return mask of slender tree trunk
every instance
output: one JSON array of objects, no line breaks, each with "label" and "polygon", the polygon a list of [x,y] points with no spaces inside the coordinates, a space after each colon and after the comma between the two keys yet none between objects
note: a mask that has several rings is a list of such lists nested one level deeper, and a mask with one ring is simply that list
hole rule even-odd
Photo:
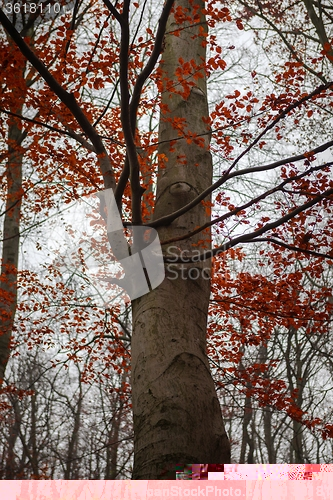
[{"label": "slender tree trunk", "polygon": [[[10,346],[17,304],[17,286],[20,233],[21,210],[23,190],[22,185],[22,167],[24,155],[22,144],[27,135],[27,131],[23,131],[20,120],[10,117],[8,125],[8,158],[6,168],[7,189],[4,221],[3,226],[3,236],[1,262],[0,289],[0,388],[3,382],[5,371],[10,354]],[[21,116],[28,88],[31,83],[25,77],[27,62],[21,55],[9,36],[8,41],[10,47],[9,58],[13,57],[16,61],[14,78],[17,87],[21,89],[21,94],[17,94],[17,100],[10,107],[10,111]],[[21,30],[21,36],[34,37],[34,25]]]},{"label": "slender tree trunk", "polygon": [[[302,343],[299,341],[298,332],[294,327],[290,327],[288,335],[288,341],[286,353],[286,360],[287,364],[286,368],[290,394],[293,395],[296,386],[297,392],[295,403],[302,410],[303,402],[303,394],[307,379],[307,375],[308,369],[304,369],[304,359],[302,359]],[[302,424],[293,418],[292,425],[293,436],[290,445],[290,463],[304,463],[303,428]],[[291,351],[295,353],[295,360],[292,359]]]},{"label": "slender tree trunk", "polygon": [[[3,228],[3,238],[1,268],[0,289],[0,387],[3,380],[6,367],[10,353],[10,344],[17,303],[17,275],[19,252],[19,234],[21,210],[22,184],[22,168],[23,154],[20,149],[24,134],[13,120],[9,125],[8,138],[8,159],[6,167],[7,191],[5,214]],[[23,107],[20,107],[16,112],[20,113]]]},{"label": "slender tree trunk", "polygon": [[277,463],[276,462],[276,454],[274,446],[274,440],[272,434],[272,411],[270,407],[269,406],[265,406],[263,410],[264,430],[265,439],[265,443],[268,455],[268,463],[273,464]]},{"label": "slender tree trunk", "polygon": [[81,425],[83,396],[82,383],[80,382],[78,399],[76,405],[74,402],[72,407],[73,417],[73,424],[72,434],[69,440],[67,453],[66,466],[64,477],[65,480],[78,479],[77,474],[77,452],[79,437],[79,433]]},{"label": "slender tree trunk", "polygon": [[17,475],[17,467],[15,450],[15,446],[19,436],[20,430],[21,420],[17,401],[15,395],[12,401],[13,411],[13,415],[11,425],[9,426],[9,430],[7,440],[7,454],[6,459],[3,459],[0,468],[2,472],[2,479],[10,479],[8,480],[16,479]]},{"label": "slender tree trunk", "polygon": [[[302,357],[302,343],[298,343],[297,332],[295,336],[296,355],[296,359],[295,361],[296,365],[295,369],[296,373],[296,386],[298,391],[297,394],[296,403],[299,408],[302,408],[303,404],[303,394],[307,378],[307,371],[308,370],[304,369]],[[293,419],[293,435],[292,444],[294,449],[295,457],[295,463],[304,463],[305,461],[304,453],[303,430],[303,425],[299,422]]]},{"label": "slender tree trunk", "polygon": [[[251,396],[246,395],[244,405],[244,414],[242,428],[242,440],[240,458],[239,463],[242,464],[249,463],[247,464],[252,464],[254,459],[253,457],[254,453],[254,435],[252,431],[251,433],[250,427],[251,421],[253,424],[253,415],[252,400]],[[249,448],[248,456],[246,460],[246,454],[247,444]],[[251,384],[247,384],[248,388],[251,388]]]},{"label": "slender tree trunk", "polygon": [[[106,462],[105,479],[109,480],[113,480],[117,479],[119,468],[118,460],[119,446],[120,445],[119,441],[120,429],[124,411],[123,410],[123,404],[121,398],[117,398],[112,408],[113,414],[111,428],[108,435],[109,443],[107,449],[106,458]],[[124,370],[122,377],[122,386],[124,386],[128,374]]]},{"label": "slender tree trunk", "polygon": [[[166,266],[166,277],[161,285],[150,293],[133,301],[132,376],[132,387],[134,426],[134,479],[159,479],[171,477],[166,473],[175,463],[228,463],[230,459],[230,449],[206,353],[206,332],[210,285],[210,262]],[[207,26],[202,11],[205,2],[195,1],[199,6],[200,22],[185,21],[182,25],[177,24],[171,15],[166,32],[179,29],[179,37],[167,33],[161,66],[162,100],[159,134],[159,153],[161,161],[158,178],[154,219],[175,211],[189,202],[212,182],[212,160],[208,150],[209,136],[205,134],[203,146],[178,139],[170,152],[170,140],[178,137],[178,132],[172,124],[174,118],[181,119],[187,130],[197,134],[207,133],[207,126],[203,120],[208,114],[206,81],[204,70],[188,96],[177,95],[173,90],[181,90],[176,73],[180,58],[187,62],[193,60],[198,66],[205,61],[205,37]],[[202,203],[159,232],[161,242],[185,233],[210,220],[206,204]],[[163,253],[170,254],[202,250],[210,246],[210,234],[200,234],[172,245],[163,245]],[[183,0],[175,2],[175,8],[182,7],[192,16],[195,7],[188,1]]]},{"label": "slender tree trunk", "polygon": [[31,396],[31,433],[29,441],[29,446],[31,450],[31,466],[35,477],[33,478],[38,479],[39,477],[39,456],[37,444],[37,425],[38,417],[37,402],[37,398],[34,385],[31,387],[35,391]]},{"label": "slender tree trunk", "polygon": [[[268,463],[272,464],[276,464],[276,451],[274,443],[274,439],[272,429],[272,408],[268,405],[263,408],[264,435],[265,437],[265,443],[267,451],[268,457]],[[268,358],[267,345],[262,343],[259,350],[259,363],[265,364]],[[263,375],[264,380],[269,378],[267,371]]]}]

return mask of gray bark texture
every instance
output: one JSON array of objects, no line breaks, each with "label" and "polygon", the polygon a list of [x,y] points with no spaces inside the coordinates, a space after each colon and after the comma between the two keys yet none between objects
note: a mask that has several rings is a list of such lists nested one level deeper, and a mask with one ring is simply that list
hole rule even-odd
[{"label": "gray bark texture", "polygon": [[10,345],[17,303],[17,276],[19,252],[19,231],[21,211],[22,168],[23,154],[19,151],[15,151],[15,147],[19,149],[23,138],[23,134],[16,124],[12,123],[9,127],[8,138],[8,159],[6,167],[7,186],[6,209],[3,226],[3,242],[1,260],[0,303],[0,384],[1,387],[5,375],[5,371],[10,354]]},{"label": "gray bark texture", "polygon": [[[173,477],[168,473],[176,464],[193,463],[228,463],[230,459],[230,447],[223,423],[221,411],[210,370],[206,352],[206,333],[210,286],[211,265],[209,261],[199,263],[166,265],[166,277],[160,286],[148,294],[133,301],[132,376],[132,388],[134,423],[134,464],[133,479],[168,479]],[[173,144],[174,151],[170,151],[170,139],[179,139],[178,131],[171,123],[175,117],[183,119],[185,135],[187,131],[197,134],[207,134],[207,124],[203,120],[208,114],[206,78],[202,69],[202,77],[196,80],[184,74],[184,79],[196,81],[187,97],[174,93],[182,88],[175,73],[181,57],[185,62],[193,60],[198,66],[205,61],[205,46],[203,33],[208,31],[203,13],[199,22],[192,23],[188,20],[179,26],[171,14],[168,25],[161,65],[162,99],[159,133],[159,154],[161,159],[158,177],[154,220],[171,213],[188,203],[212,183],[212,160],[209,150],[209,134],[204,135],[205,147],[180,139]],[[208,221],[210,216],[207,204],[201,203],[169,225],[159,228],[159,235],[162,242],[185,234]],[[210,247],[210,234],[206,232],[162,247],[165,254],[190,254]],[[182,7],[191,15],[193,8],[189,1],[182,0],[175,3],[175,8]],[[197,1],[200,13],[205,3]],[[179,37],[172,34],[174,29],[179,29]]]}]

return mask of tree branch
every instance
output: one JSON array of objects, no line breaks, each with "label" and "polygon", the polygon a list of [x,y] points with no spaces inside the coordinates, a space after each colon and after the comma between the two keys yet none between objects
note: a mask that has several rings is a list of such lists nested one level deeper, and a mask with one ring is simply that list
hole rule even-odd
[{"label": "tree branch", "polygon": [[248,202],[242,205],[237,207],[229,212],[220,217],[210,221],[205,224],[186,234],[182,236],[175,237],[171,239],[161,242],[161,246],[182,240],[187,239],[220,222],[222,222],[242,211],[262,201],[269,196],[279,191],[282,191],[285,186],[290,183],[301,179],[316,171],[319,171],[325,168],[333,165],[333,161],[319,166],[313,167],[298,175],[286,179],[274,188],[271,189],[252,199]]},{"label": "tree branch", "polygon": [[[333,82],[329,82],[328,84],[322,85],[298,101],[290,105],[277,116],[270,125],[266,127],[264,131],[239,155],[222,177],[189,203],[177,211],[154,221],[149,222],[150,227],[158,227],[164,225],[168,225],[176,219],[194,207],[230,178],[237,176],[237,171],[233,174],[230,173],[232,169],[236,166],[242,157],[246,154],[259,142],[261,138],[292,110],[301,105],[308,100],[312,99],[313,97],[332,86]],[[326,149],[332,145],[332,142],[329,142]],[[261,170],[247,169],[250,171],[259,171]],[[305,153],[304,155],[299,159],[306,158]],[[282,164],[288,163],[289,162],[284,160]],[[263,171],[265,167],[258,167]],[[321,152],[322,150],[319,151],[317,147],[317,152]]]},{"label": "tree branch", "polygon": [[303,248],[297,247],[293,245],[288,244],[275,238],[268,237],[266,238],[256,238],[251,241],[251,243],[258,242],[267,242],[272,243],[287,249],[297,252],[304,253],[310,255],[327,259],[333,260],[333,255],[331,255]]},{"label": "tree branch", "polygon": [[48,70],[44,64],[35,54],[26,43],[1,9],[0,10],[0,21],[3,26],[27,60],[32,64],[44,80],[61,101],[70,111],[80,126],[94,146],[104,180],[105,188],[115,188],[116,183],[112,166],[109,157],[102,141],[98,134],[86,116],[76,100],[73,94],[66,91],[52,75]]},{"label": "tree branch", "polygon": [[[323,49],[326,44],[330,45],[328,37],[325,28],[322,18],[318,16],[313,6],[313,1],[311,0],[303,0],[303,2],[305,6],[309,16],[314,26],[318,36]],[[332,56],[333,55],[332,50],[330,50],[330,55]]]},{"label": "tree branch", "polygon": [[[295,216],[318,203],[323,199],[333,195],[333,188],[332,188],[315,197],[311,200],[298,207],[282,217],[273,222],[268,223],[256,230],[250,233],[239,236],[216,248],[203,252],[198,256],[197,254],[193,260],[189,257],[186,261],[187,263],[203,261],[227,250],[241,243],[250,243],[258,241],[258,237],[265,233],[282,225],[295,217]],[[163,259],[167,263],[181,263],[183,262],[182,258],[169,260],[167,256]],[[333,259],[333,256],[327,256],[327,258]]]},{"label": "tree branch", "polygon": [[163,8],[158,24],[154,46],[149,59],[146,65],[139,75],[135,84],[131,101],[130,110],[130,117],[133,131],[135,129],[137,112],[139,106],[140,98],[143,86],[147,79],[154,69],[157,61],[162,51],[164,37],[166,26],[174,0],[167,0]]},{"label": "tree branch", "polygon": [[120,24],[122,24],[122,17],[121,15],[111,3],[110,0],[103,0],[103,1],[105,5],[109,10],[111,13]]},{"label": "tree branch", "polygon": [[242,5],[247,8],[256,16],[262,19],[278,34],[287,48],[296,60],[301,63],[304,68],[310,73],[317,77],[319,79],[325,84],[327,81],[325,77],[321,74],[317,72],[313,69],[299,57],[299,54],[289,42],[282,31],[278,29],[278,28],[270,19],[266,17],[262,11],[260,13],[256,11],[253,7],[249,6],[248,3],[241,0],[239,1]]},{"label": "tree branch", "polygon": [[11,116],[15,116],[15,117],[33,124],[39,125],[49,130],[54,131],[61,134],[66,135],[76,140],[81,144],[87,149],[93,152],[95,152],[94,146],[84,139],[81,135],[77,134],[68,127],[67,126],[67,130],[62,130],[56,127],[46,124],[35,119],[28,118],[13,112],[0,108],[0,112],[4,113]]},{"label": "tree branch", "polygon": [[[158,58],[162,51],[163,43],[167,21],[169,17],[171,9],[174,3],[174,0],[167,0],[164,6],[160,17],[154,45],[152,52],[146,65],[139,75],[136,81],[129,107],[129,119],[133,138],[135,136],[137,115],[141,95],[144,84],[155,67]],[[132,175],[129,166],[128,161],[126,161],[125,166],[122,172],[120,181],[115,193],[115,197],[118,205],[123,194],[129,175]],[[141,203],[142,189],[136,186],[140,196],[140,214],[141,212]]]},{"label": "tree branch", "polygon": [[121,121],[126,144],[127,156],[129,161],[130,177],[132,200],[132,223],[135,225],[142,225],[141,202],[142,190],[140,184],[140,170],[134,137],[134,132],[131,126],[129,102],[130,100],[128,74],[129,36],[129,0],[125,0],[121,17],[121,37],[120,60],[120,79],[121,101]]}]

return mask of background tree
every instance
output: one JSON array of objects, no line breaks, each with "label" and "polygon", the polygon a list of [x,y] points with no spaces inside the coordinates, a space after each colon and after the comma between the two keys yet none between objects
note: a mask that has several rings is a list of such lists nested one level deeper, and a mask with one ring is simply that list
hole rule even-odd
[{"label": "background tree", "polygon": [[[1,300],[0,305],[2,334],[0,338],[0,384],[3,380],[6,365],[10,354],[9,348],[17,302],[17,275],[19,252],[19,240],[22,196],[22,166],[24,149],[22,144],[27,134],[22,128],[20,120],[15,118],[15,114],[22,114],[23,106],[26,94],[26,82],[25,77],[27,62],[8,37],[6,43],[2,43],[2,49],[4,56],[4,62],[2,66],[2,79],[3,93],[8,99],[6,103],[8,111],[13,114],[8,117],[8,127],[7,152],[2,154],[7,164],[2,175],[3,179],[2,184],[7,186],[6,200],[4,213],[0,287],[1,293]],[[13,81],[7,76],[14,71],[16,85],[20,88],[20,97],[13,95]]]}]

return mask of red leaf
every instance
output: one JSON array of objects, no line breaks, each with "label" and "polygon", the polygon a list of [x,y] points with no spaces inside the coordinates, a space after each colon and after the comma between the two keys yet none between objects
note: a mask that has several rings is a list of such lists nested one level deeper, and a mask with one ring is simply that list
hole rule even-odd
[{"label": "red leaf", "polygon": [[239,19],[235,21],[237,22],[236,23],[237,27],[239,30],[243,30],[244,28],[244,27],[241,20]]}]

